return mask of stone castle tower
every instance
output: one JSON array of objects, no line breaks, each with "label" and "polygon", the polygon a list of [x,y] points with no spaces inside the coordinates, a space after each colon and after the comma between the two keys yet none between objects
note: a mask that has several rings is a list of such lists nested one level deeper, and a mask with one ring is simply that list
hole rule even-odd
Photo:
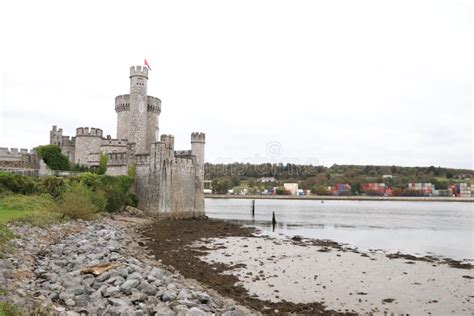
[{"label": "stone castle tower", "polygon": [[181,216],[196,216],[204,213],[204,195],[203,191],[204,169],[205,133],[191,133],[191,150],[174,150],[174,137],[170,135],[159,135],[159,116],[161,112],[161,100],[155,97],[147,95],[148,75],[148,68],[140,66],[131,66],[130,71],[130,93],[115,97],[115,110],[117,114],[117,137],[113,138],[108,134],[105,138],[100,128],[77,127],[75,137],[63,136],[63,131],[54,126],[50,133],[50,144],[57,144],[68,157],[72,163],[89,166],[98,166],[100,154],[106,152],[109,156],[107,175],[125,175],[132,164],[136,166],[135,190],[139,200],[139,207],[152,214],[171,213]]}]

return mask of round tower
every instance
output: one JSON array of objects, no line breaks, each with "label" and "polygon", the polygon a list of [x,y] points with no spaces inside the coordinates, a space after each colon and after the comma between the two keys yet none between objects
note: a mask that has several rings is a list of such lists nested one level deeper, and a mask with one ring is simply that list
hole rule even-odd
[{"label": "round tower", "polygon": [[196,156],[196,165],[195,196],[195,211],[203,213],[205,208],[204,201],[204,163],[205,141],[205,133],[195,132],[191,134],[191,149],[192,155]]},{"label": "round tower", "polygon": [[129,135],[129,130],[130,108],[130,94],[120,95],[115,98],[115,110],[117,114],[117,139],[128,139]]},{"label": "round tower", "polygon": [[103,135],[103,131],[98,128],[81,127],[76,129],[75,148],[74,163],[82,165],[89,165],[88,160],[89,154],[93,153],[97,153],[100,151],[100,147]]},{"label": "round tower", "polygon": [[147,151],[149,148],[150,144],[157,142],[159,139],[159,115],[161,112],[161,100],[155,97],[151,96],[147,96],[147,143],[146,141]]},{"label": "round tower", "polygon": [[140,66],[132,66],[130,69],[130,104],[129,119],[128,134],[129,132],[128,141],[136,144],[136,154],[141,154],[147,152],[147,109],[148,106],[147,101],[147,90],[148,68]]}]

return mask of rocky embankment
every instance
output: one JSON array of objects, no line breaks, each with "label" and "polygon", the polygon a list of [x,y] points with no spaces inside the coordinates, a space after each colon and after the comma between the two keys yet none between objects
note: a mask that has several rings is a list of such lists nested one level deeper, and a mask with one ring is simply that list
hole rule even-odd
[{"label": "rocky embankment", "polygon": [[164,267],[151,256],[146,255],[146,250],[138,246],[141,242],[137,240],[131,229],[115,220],[103,219],[98,221],[88,222],[79,221],[53,225],[47,228],[28,226],[9,226],[19,237],[12,241],[13,249],[0,262],[0,300],[6,300],[22,308],[41,308],[53,314],[67,315],[203,315],[212,313],[225,316],[249,314],[248,310],[204,289],[197,282],[186,279]]}]

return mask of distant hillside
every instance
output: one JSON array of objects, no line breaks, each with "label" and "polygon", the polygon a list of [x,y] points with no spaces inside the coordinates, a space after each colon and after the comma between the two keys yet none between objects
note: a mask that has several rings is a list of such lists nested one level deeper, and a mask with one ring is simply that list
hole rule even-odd
[{"label": "distant hillside", "polygon": [[285,164],[253,164],[245,163],[217,164],[205,163],[205,180],[219,180],[219,182],[227,182],[230,188],[237,186],[243,181],[253,186],[257,184],[259,178],[275,178],[274,183],[264,184],[277,186],[285,182],[298,182],[301,189],[310,189],[316,186],[331,186],[337,183],[347,183],[351,185],[354,192],[359,191],[361,183],[373,182],[382,183],[395,188],[406,188],[408,182],[429,182],[435,185],[437,189],[445,189],[448,185],[460,182],[471,182],[474,177],[474,170],[437,167],[432,166],[426,167],[415,167],[356,165],[339,165],[335,164],[330,167],[307,165]]}]

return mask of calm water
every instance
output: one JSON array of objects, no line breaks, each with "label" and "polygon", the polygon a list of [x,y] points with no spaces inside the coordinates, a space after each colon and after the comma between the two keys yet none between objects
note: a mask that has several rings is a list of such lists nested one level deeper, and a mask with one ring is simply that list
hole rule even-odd
[{"label": "calm water", "polygon": [[[206,199],[206,213],[209,217],[236,221],[259,228],[266,234],[277,236],[287,236],[300,235],[311,238],[330,239],[363,249],[380,249],[415,254],[433,254],[458,259],[474,259],[474,204],[458,202],[413,202],[379,201],[323,201],[275,200],[256,200],[256,210],[254,220],[251,214],[251,200],[231,199]],[[276,214],[277,226],[272,233],[271,219],[273,210]]]}]

